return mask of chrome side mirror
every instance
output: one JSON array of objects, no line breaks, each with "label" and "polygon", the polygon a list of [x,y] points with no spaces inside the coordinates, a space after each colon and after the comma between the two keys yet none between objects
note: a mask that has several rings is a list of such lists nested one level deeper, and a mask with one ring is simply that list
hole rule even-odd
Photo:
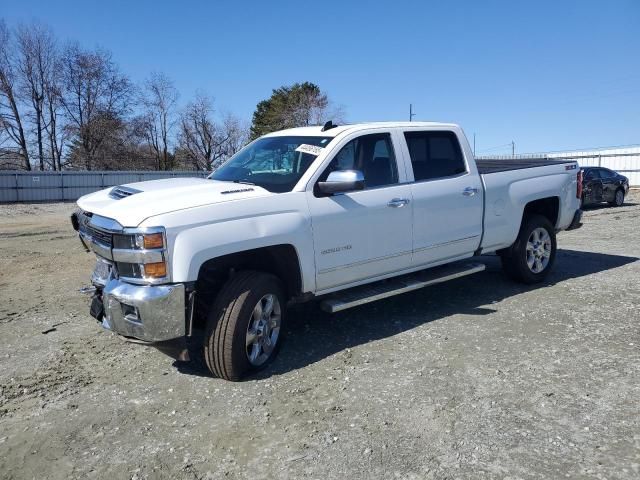
[{"label": "chrome side mirror", "polygon": [[364,189],[365,185],[364,174],[358,170],[338,170],[330,173],[326,181],[318,183],[318,188],[322,193],[329,194],[344,193]]}]

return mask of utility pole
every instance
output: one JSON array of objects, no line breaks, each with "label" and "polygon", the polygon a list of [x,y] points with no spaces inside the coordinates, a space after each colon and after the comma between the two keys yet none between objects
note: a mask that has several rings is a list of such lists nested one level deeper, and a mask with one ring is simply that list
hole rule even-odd
[{"label": "utility pole", "polygon": [[412,107],[412,104],[410,104],[409,115],[409,121],[411,122],[413,118],[413,117],[417,114],[413,113]]},{"label": "utility pole", "polygon": [[512,156],[515,156],[515,143],[512,139],[511,146],[512,144]]},{"label": "utility pole", "polygon": [[476,152],[476,134],[474,131],[473,136],[473,152],[475,158]]}]

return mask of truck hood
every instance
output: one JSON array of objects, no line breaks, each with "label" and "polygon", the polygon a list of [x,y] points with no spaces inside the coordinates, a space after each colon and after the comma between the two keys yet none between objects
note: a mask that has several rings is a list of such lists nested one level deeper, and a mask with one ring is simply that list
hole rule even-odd
[{"label": "truck hood", "polygon": [[80,198],[77,203],[80,208],[98,215],[116,220],[124,227],[136,227],[146,219],[152,216],[195,207],[262,196],[270,196],[274,194],[258,186],[197,178],[173,178],[132,183],[110,188],[86,195]]}]

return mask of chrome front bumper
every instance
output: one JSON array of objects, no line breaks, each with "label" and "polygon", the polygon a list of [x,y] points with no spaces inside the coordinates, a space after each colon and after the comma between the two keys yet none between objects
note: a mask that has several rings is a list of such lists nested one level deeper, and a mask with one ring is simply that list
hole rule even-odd
[{"label": "chrome front bumper", "polygon": [[102,292],[102,299],[104,310],[102,325],[106,328],[124,336],[132,337],[145,341],[156,342],[169,340],[184,336],[186,332],[185,295],[185,286],[181,284],[150,286],[133,285],[117,279],[110,279],[106,284]]}]

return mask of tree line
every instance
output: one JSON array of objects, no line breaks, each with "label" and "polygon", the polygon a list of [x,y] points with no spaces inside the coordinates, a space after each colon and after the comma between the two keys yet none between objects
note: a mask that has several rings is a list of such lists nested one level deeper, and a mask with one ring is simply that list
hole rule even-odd
[{"label": "tree line", "polygon": [[184,169],[211,170],[235,153],[249,141],[271,131],[298,126],[320,124],[328,119],[341,120],[344,115],[314,83],[304,82],[274,89],[271,97],[258,103],[250,124],[232,113],[220,113],[216,111],[212,97],[203,92],[197,93],[193,99],[181,105],[179,93],[170,77],[163,73],[152,72],[145,81],[137,85],[119,69],[110,52],[102,48],[86,49],[74,41],[62,45],[48,26],[36,22],[11,28],[0,18],[0,168],[9,169],[42,170],[84,169],[89,170],[161,170]]}]

